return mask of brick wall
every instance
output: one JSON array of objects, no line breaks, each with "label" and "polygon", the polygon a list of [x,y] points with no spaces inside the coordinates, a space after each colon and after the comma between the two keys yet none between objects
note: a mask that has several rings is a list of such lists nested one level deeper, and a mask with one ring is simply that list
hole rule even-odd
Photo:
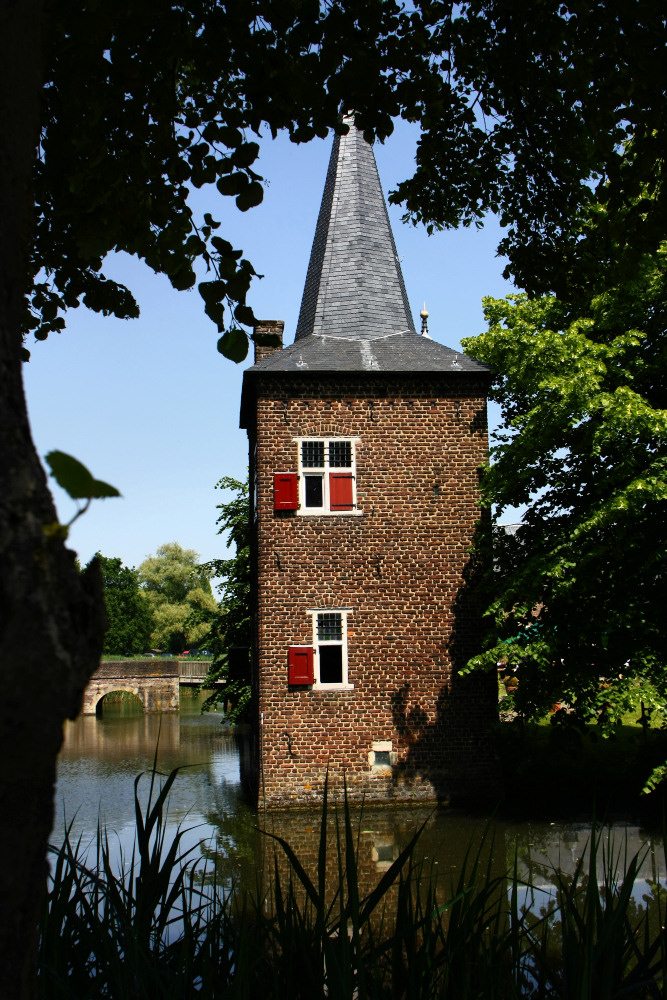
[{"label": "brick wall", "polygon": [[[266,801],[278,806],[318,800],[327,767],[337,788],[344,772],[352,799],[443,799],[468,792],[493,795],[497,791],[495,758],[488,733],[496,712],[495,677],[458,678],[455,671],[478,649],[479,621],[471,587],[465,585],[471,573],[469,548],[480,513],[478,502],[479,468],[487,454],[485,380],[466,376],[285,376],[256,376],[257,424],[249,429],[252,456],[256,444],[256,632],[254,653],[259,720],[260,782]],[[297,436],[356,437],[357,515],[301,516],[291,511],[273,511],[273,472],[297,470]],[[312,644],[312,608],[349,608],[348,631],[349,690],[321,691],[287,685],[287,655],[290,644]],[[368,756],[374,741],[392,741],[392,767],[376,774],[371,771]]]}]

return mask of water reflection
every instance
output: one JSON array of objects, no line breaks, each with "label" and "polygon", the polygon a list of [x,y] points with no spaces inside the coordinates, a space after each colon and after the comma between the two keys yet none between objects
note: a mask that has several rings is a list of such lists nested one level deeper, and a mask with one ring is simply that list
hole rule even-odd
[{"label": "water reflection", "polygon": [[[169,822],[172,827],[179,825],[196,828],[187,839],[190,844],[216,836],[218,830],[205,819],[211,810],[222,815],[233,815],[241,810],[238,753],[234,736],[221,724],[221,716],[212,713],[202,716],[199,711],[201,699],[185,691],[180,714],[168,713],[163,716],[136,714],[119,705],[107,707],[102,717],[82,716],[65,727],[64,744],[59,757],[56,793],[56,816],[52,838],[55,844],[61,843],[66,823],[71,824],[73,837],[87,843],[95,838],[98,821],[115,835],[115,842],[126,851],[131,845],[135,823],[134,802],[134,779],[142,772],[150,772],[157,749],[158,768],[164,775],[176,767],[184,768],[173,786],[169,802]],[[146,776],[139,784],[139,796],[142,803],[147,799],[149,782]]]},{"label": "water reflection", "polygon": [[[94,841],[99,819],[112,834],[112,848],[129,853],[134,835],[134,780],[141,771],[149,771],[158,746],[158,768],[165,774],[175,767],[183,768],[173,788],[169,805],[169,823],[191,828],[185,842],[188,847],[204,842],[198,851],[216,867],[218,878],[245,879],[253,889],[264,871],[268,877],[273,870],[274,851],[284,869],[283,856],[274,839],[260,836],[258,827],[290,842],[309,874],[315,878],[320,830],[320,811],[251,812],[242,801],[237,741],[218,715],[199,715],[200,698],[183,691],[181,712],[155,716],[128,713],[126,706],[108,706],[102,717],[84,716],[66,726],[65,741],[59,760],[55,826],[52,841],[60,844],[66,823],[72,823],[72,836],[86,844]],[[454,810],[399,806],[369,806],[352,814],[361,888],[368,892],[411,840],[416,830],[423,825],[417,853],[426,870],[438,874],[444,892],[455,883],[467,853],[474,855],[484,835],[486,821]],[[567,823],[512,823],[497,821],[488,832],[483,849],[483,863],[497,877],[513,866],[516,851],[519,876],[533,885],[533,905],[539,908],[553,893],[553,871],[574,872],[590,836],[590,825]],[[665,879],[665,861],[661,839],[648,837],[638,826],[620,826],[612,830],[620,866],[638,850],[646,849],[634,891],[637,903],[652,892],[652,886]],[[332,880],[337,881],[337,841],[343,839],[342,820],[332,810],[328,826],[329,845],[328,863]],[[145,801],[149,783],[145,777],[140,784],[140,798]],[[604,849],[610,850],[610,831],[603,833]],[[602,879],[602,856],[598,860],[598,880]]]}]

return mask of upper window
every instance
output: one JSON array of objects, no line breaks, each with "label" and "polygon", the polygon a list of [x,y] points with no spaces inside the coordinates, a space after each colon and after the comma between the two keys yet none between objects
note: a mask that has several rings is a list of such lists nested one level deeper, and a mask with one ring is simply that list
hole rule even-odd
[{"label": "upper window", "polygon": [[299,508],[302,513],[334,513],[355,511],[356,507],[355,439],[299,439]]}]

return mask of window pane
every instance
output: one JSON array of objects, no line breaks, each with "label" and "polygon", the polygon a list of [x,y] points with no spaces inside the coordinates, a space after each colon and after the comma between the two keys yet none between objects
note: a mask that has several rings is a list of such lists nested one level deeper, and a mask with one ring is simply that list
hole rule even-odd
[{"label": "window pane", "polygon": [[320,468],[324,466],[324,441],[304,441],[302,444],[302,465],[306,468]]},{"label": "window pane", "polygon": [[310,507],[321,508],[323,504],[323,475],[307,475],[304,477],[305,483],[305,506]]},{"label": "window pane", "polygon": [[342,683],[343,678],[342,669],[342,645],[319,646],[319,679],[320,683]]},{"label": "window pane", "polygon": [[342,640],[342,617],[340,613],[323,613],[317,615],[317,625],[318,639],[322,641],[338,641]]},{"label": "window pane", "polygon": [[352,464],[352,455],[351,442],[347,441],[329,441],[329,463],[331,467],[340,467],[349,468]]}]

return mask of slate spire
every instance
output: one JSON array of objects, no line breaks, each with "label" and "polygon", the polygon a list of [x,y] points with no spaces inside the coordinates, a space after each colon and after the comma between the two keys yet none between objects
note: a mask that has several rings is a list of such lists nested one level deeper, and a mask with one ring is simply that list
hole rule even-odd
[{"label": "slate spire", "polygon": [[[372,148],[356,128],[350,116],[345,119],[351,128],[346,136],[335,137],[305,285],[294,343],[259,352],[254,365],[245,371],[241,421],[249,420],[250,386],[257,373],[301,376],[316,372],[339,376],[345,373],[395,373],[469,375],[490,378],[489,368],[431,338],[426,329],[425,306],[421,314],[424,335],[417,334],[411,315]],[[273,333],[280,324],[275,321],[264,321]]]},{"label": "slate spire", "polygon": [[356,340],[373,339],[393,334],[415,332],[373,151],[354,124],[352,115],[343,118],[350,127],[348,135],[335,137],[311,254],[296,333],[295,342],[314,334]]}]

